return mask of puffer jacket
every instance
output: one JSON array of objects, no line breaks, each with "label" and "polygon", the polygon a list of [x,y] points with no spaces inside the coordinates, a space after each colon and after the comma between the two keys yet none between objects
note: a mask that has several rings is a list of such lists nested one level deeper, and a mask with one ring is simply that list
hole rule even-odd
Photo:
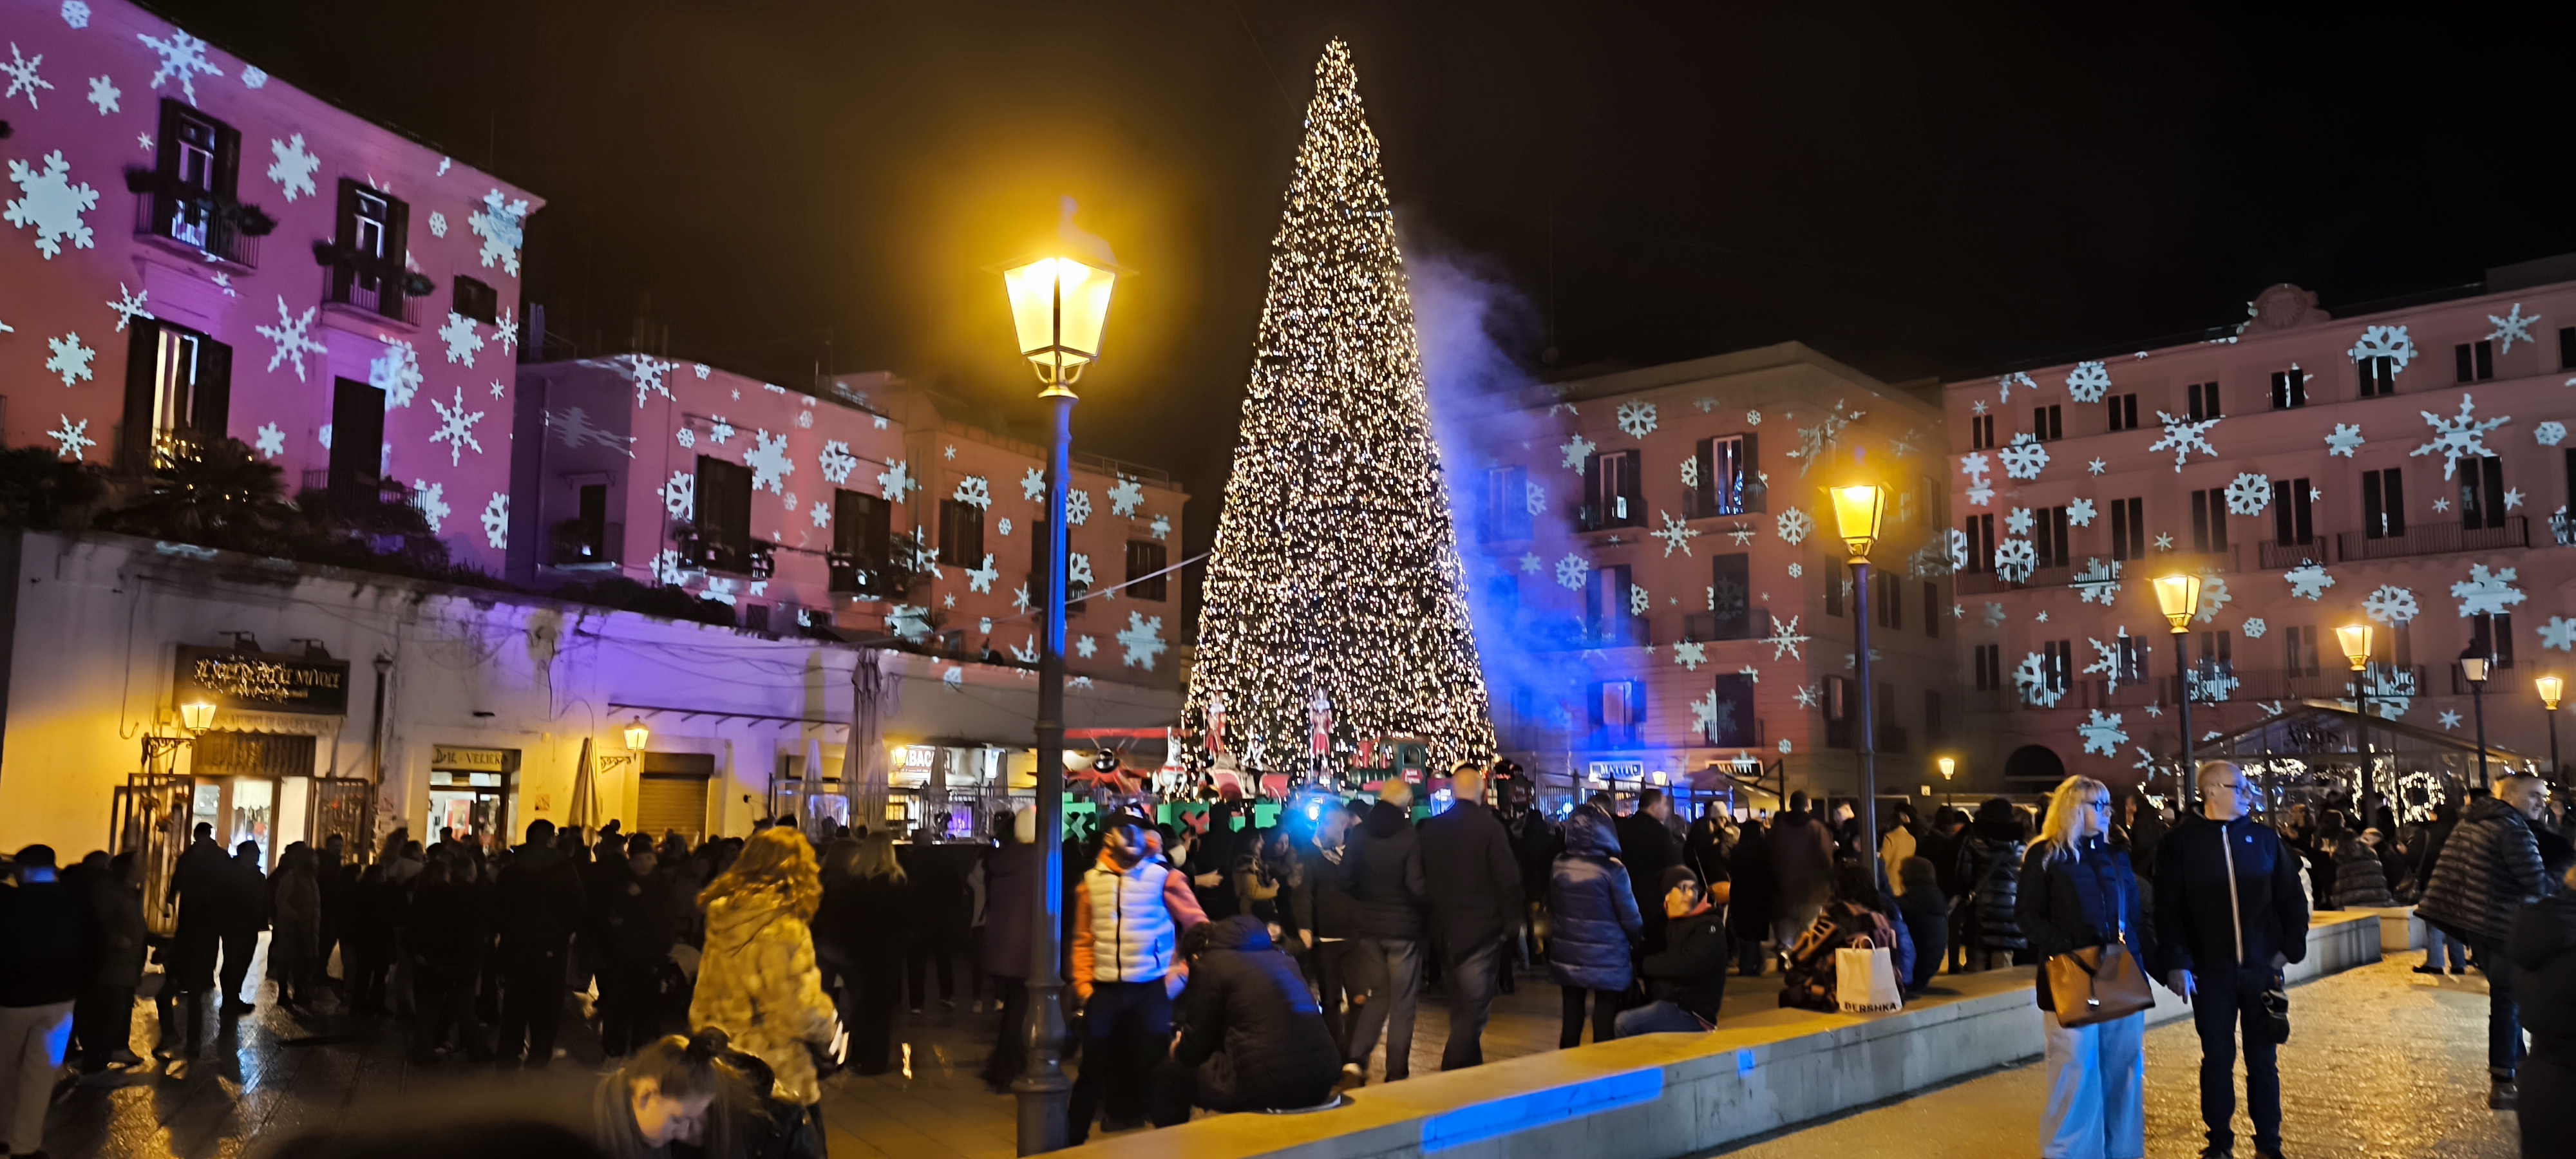
[{"label": "puffer jacket", "polygon": [[1080,997],[1088,1001],[1097,983],[1141,983],[1163,981],[1173,992],[1172,976],[1186,979],[1187,967],[1178,960],[1178,936],[1207,919],[1185,875],[1148,856],[1123,868],[1110,848],[1104,847],[1094,867],[1080,878],[1070,910],[1074,927],[1071,981]]},{"label": "puffer jacket", "polygon": [[776,1073],[778,1098],[804,1107],[820,1100],[819,1081],[806,1044],[828,1042],[835,1022],[835,1007],[822,990],[808,924],[789,911],[783,893],[765,888],[718,898],[707,905],[707,936],[689,1012],[691,1027],[723,1027],[736,1048],[761,1058]]},{"label": "puffer jacket", "polygon": [[1174,1062],[1198,1068],[1196,1104],[1220,1112],[1306,1108],[1324,1102],[1339,1075],[1341,1060],[1317,1002],[1291,958],[1275,949],[1262,922],[1248,914],[1217,921],[1210,931],[1208,948],[1191,963],[1189,985],[1180,998],[1175,1020],[1180,1037],[1173,1054]]},{"label": "puffer jacket", "polygon": [[1643,925],[1627,870],[1618,858],[1620,849],[1611,820],[1592,805],[1577,808],[1562,828],[1565,850],[1553,861],[1550,897],[1554,931],[1548,941],[1551,977],[1559,985],[1606,991],[1623,991],[1632,983],[1631,946],[1642,937]]},{"label": "puffer jacket", "polygon": [[2475,945],[2500,946],[2510,935],[2514,916],[2522,907],[2550,892],[2542,859],[2527,819],[2504,802],[2491,797],[2471,801],[2444,846],[2416,910],[2426,921]]},{"label": "puffer jacket", "polygon": [[2392,908],[2398,904],[2390,891],[2382,861],[2376,848],[2356,837],[2345,841],[2335,854],[2334,890],[2333,899],[2338,908]]},{"label": "puffer jacket", "polygon": [[1424,909],[1428,902],[1428,883],[1418,836],[1407,811],[1382,800],[1375,804],[1365,822],[1348,833],[1341,871],[1356,908],[1352,937],[1419,940],[1425,937]]},{"label": "puffer jacket", "polygon": [[1967,861],[1975,935],[1972,950],[1983,953],[2017,953],[2027,948],[2027,941],[2018,923],[2018,897],[2019,877],[2026,851],[2023,843],[2016,839],[1977,833],[1970,838],[1962,852]]}]

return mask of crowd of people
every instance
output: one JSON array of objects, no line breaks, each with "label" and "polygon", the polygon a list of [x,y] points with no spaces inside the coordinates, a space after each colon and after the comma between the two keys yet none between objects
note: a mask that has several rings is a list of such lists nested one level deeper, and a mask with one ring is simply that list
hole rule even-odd
[{"label": "crowd of people", "polygon": [[[1500,994],[1544,971],[1561,991],[1560,1045],[1715,1028],[1731,977],[1779,976],[1778,1004],[1832,1010],[1848,948],[1882,950],[1909,997],[1951,974],[2118,948],[2191,1006],[2202,1050],[2208,1155],[2232,1156],[2235,1070],[2241,1052],[2257,1156],[2278,1154],[2283,969],[2305,952],[2310,909],[2415,904],[2437,936],[2421,971],[2485,970],[2490,984],[2495,1106],[2511,1107],[2520,1088],[2576,1095],[2576,901],[2555,885],[2576,865],[2536,778],[2505,777],[2458,806],[2402,827],[2386,802],[2331,795],[2265,821],[2257,792],[2232,764],[2201,767],[2195,814],[2174,818],[2137,796],[2071,777],[2043,815],[2001,798],[1924,817],[1898,804],[1875,851],[1848,807],[1792,794],[1778,813],[1750,818],[1705,809],[1686,825],[1664,793],[1593,794],[1557,820],[1532,807],[1528,780],[1473,764],[1452,771],[1452,803],[1418,821],[1410,785],[1398,779],[1353,800],[1316,798],[1265,826],[1232,794],[1161,824],[1131,809],[1102,813],[1051,850],[1038,841],[1033,810],[990,817],[983,841],[836,832],[819,847],[791,826],[760,826],[748,839],[588,833],[534,821],[521,845],[492,849],[447,832],[426,846],[398,829],[362,865],[337,840],[280,851],[270,875],[255,844],[227,850],[200,824],[159,900],[176,908],[175,932],[152,935],[139,865],[130,853],[57,867],[49,848],[14,858],[11,888],[0,889],[0,1131],[11,1154],[40,1154],[42,1115],[67,1060],[78,1078],[105,1084],[156,1065],[131,1050],[135,1003],[156,1005],[163,1061],[204,1054],[207,1031],[253,1008],[248,971],[266,933],[267,978],[288,1010],[401,1021],[414,1060],[547,1067],[567,1013],[594,1022],[607,1073],[595,1102],[598,1144],[609,1154],[819,1155],[822,1079],[838,1066],[878,1075],[891,1067],[897,1011],[966,997],[995,1041],[980,1073],[997,1094],[1022,1072],[1036,881],[1062,859],[1062,956],[1079,1065],[1071,1099],[1070,1137],[1186,1121],[1193,1111],[1285,1110],[1327,1105],[1344,1090],[1409,1077],[1416,1016],[1430,986],[1448,1008],[1443,1070],[1480,1065],[1489,1013]],[[2068,1018],[2037,979],[2049,1078],[2042,1151],[2051,1156],[2142,1154],[2143,1015]],[[2576,1100],[2522,1096],[2524,1125],[2552,1123]]]}]

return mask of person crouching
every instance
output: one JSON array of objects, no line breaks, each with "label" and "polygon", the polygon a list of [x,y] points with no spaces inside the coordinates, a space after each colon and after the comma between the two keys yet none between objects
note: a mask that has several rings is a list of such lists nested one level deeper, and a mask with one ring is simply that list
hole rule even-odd
[{"label": "person crouching", "polygon": [[1730,959],[1724,917],[1715,907],[1728,901],[1729,882],[1719,883],[1713,896],[1688,866],[1672,866],[1663,871],[1661,905],[1667,920],[1665,949],[1645,956],[1640,967],[1654,1001],[1618,1013],[1615,1022],[1616,1038],[1656,1032],[1698,1032],[1713,1029],[1723,995],[1726,970]]},{"label": "person crouching", "polygon": [[1304,983],[1293,960],[1275,948],[1262,922],[1251,916],[1241,915],[1193,927],[1180,941],[1189,979],[1178,1005],[1179,1036],[1172,1055],[1154,1073],[1152,1123],[1159,1127],[1187,1122],[1194,1106],[1221,1113],[1310,1108],[1327,1101],[1340,1074],[1339,1057],[1317,1001]]}]

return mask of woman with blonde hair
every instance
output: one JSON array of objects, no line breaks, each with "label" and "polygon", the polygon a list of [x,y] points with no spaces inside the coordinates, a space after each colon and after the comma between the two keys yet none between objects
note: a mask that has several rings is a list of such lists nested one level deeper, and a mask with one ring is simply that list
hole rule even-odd
[{"label": "woman with blonde hair", "polygon": [[[2127,854],[2108,842],[2111,796],[2103,782],[2071,775],[2052,792],[2039,837],[2024,859],[2017,894],[2017,922],[2030,947],[2043,961],[2081,949],[2119,943],[2141,964],[2151,957],[2138,886]],[[2143,1011],[2071,1028],[2060,1021],[2044,967],[2037,976],[2037,1003],[2043,1014],[2048,1092],[2041,1132],[2042,1155],[2050,1159],[2140,1159],[2143,1155]]]},{"label": "woman with blonde hair", "polygon": [[835,1008],[822,989],[809,925],[823,897],[812,847],[792,828],[777,827],[759,831],[745,844],[738,858],[698,896],[706,915],[706,940],[690,1011],[692,1027],[724,1029],[735,1048],[761,1059],[776,1075],[776,1098],[814,1110],[820,1100],[819,1079],[806,1044],[824,1045],[835,1037]]},{"label": "woman with blonde hair", "polygon": [[875,834],[859,842],[836,843],[833,873],[826,879],[826,904],[817,925],[821,939],[838,948],[851,1011],[849,1065],[864,1077],[889,1070],[894,1013],[903,993],[903,969],[907,935],[916,927],[916,897],[889,834]]}]

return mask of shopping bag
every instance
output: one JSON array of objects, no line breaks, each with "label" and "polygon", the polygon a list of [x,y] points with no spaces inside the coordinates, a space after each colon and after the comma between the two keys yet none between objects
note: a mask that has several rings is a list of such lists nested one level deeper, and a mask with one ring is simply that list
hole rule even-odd
[{"label": "shopping bag", "polygon": [[1863,946],[1859,948],[1838,948],[1835,952],[1837,1006],[1841,1012],[1850,1014],[1891,1012],[1902,1008],[1902,991],[1896,981],[1892,953],[1888,948]]}]

